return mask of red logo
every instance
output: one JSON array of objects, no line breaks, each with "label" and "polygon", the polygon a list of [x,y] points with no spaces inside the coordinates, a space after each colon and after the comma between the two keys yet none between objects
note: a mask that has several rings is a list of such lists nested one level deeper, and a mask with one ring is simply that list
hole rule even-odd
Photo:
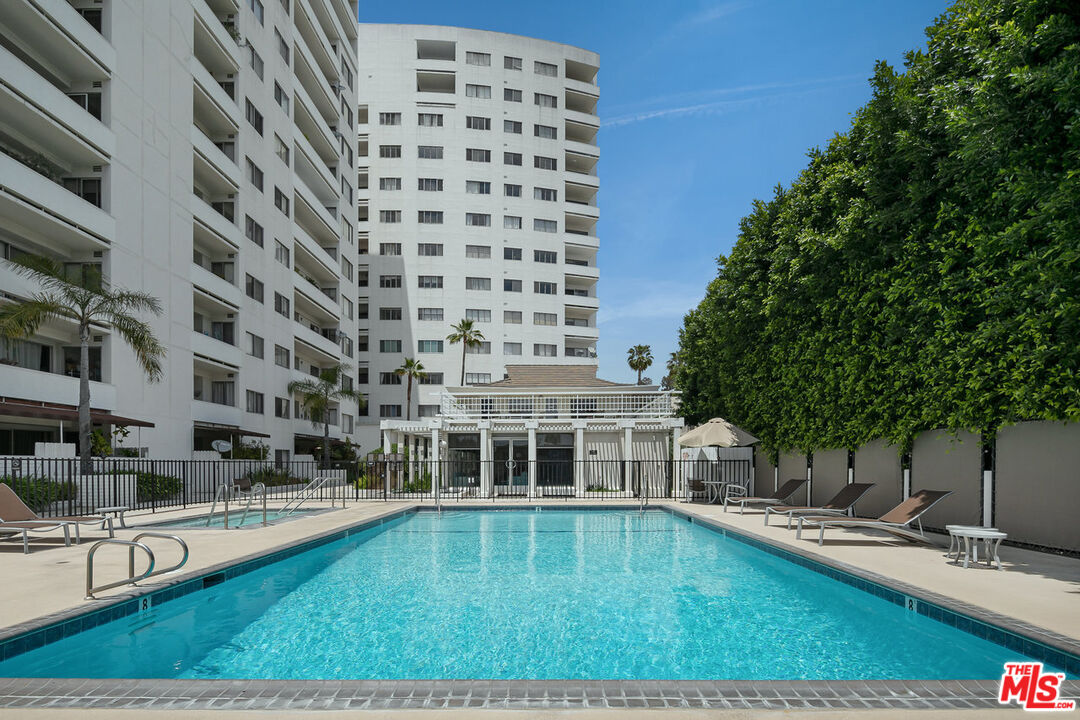
[{"label": "red logo", "polygon": [[1026,710],[1052,711],[1057,710],[1074,710],[1076,705],[1074,700],[1059,700],[1060,685],[1066,676],[1062,673],[1042,673],[1042,663],[1034,662],[1006,663],[1000,683],[998,702],[1003,705],[1014,701]]}]

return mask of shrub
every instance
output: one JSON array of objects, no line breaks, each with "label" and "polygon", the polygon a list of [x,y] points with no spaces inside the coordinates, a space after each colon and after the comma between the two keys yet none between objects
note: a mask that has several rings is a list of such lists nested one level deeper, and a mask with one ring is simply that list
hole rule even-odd
[{"label": "shrub", "polygon": [[244,460],[266,460],[269,455],[269,446],[258,442],[246,443],[240,440],[233,448],[231,452],[231,459]]},{"label": "shrub", "polygon": [[142,502],[167,499],[181,493],[183,489],[183,481],[179,478],[145,472],[135,472],[136,484],[136,500]]},{"label": "shrub", "polygon": [[272,487],[299,484],[305,484],[307,480],[293,475],[286,470],[281,470],[268,467],[249,470],[243,477],[249,480],[253,484],[262,482],[266,487]]},{"label": "shrub", "polygon": [[53,502],[65,501],[74,498],[76,492],[74,483],[54,481],[43,477],[21,477],[15,478],[6,475],[0,477],[0,484],[7,484],[23,502],[35,512],[41,512]]}]

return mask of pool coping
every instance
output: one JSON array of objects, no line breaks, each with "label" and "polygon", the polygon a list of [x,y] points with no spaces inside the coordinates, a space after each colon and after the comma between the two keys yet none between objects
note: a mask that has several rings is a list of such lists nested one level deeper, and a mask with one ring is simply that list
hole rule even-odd
[{"label": "pool coping", "polygon": [[[997,703],[997,680],[946,680],[762,681],[716,680],[692,681],[633,680],[211,680],[0,678],[0,707],[281,710],[494,708],[498,709],[631,708],[768,709],[986,709],[1007,707]],[[694,512],[691,508],[665,504],[646,507],[661,510],[898,604],[914,599],[912,610],[978,636],[980,631],[1005,633],[1019,639],[1019,651],[1038,656],[1041,644],[1077,661],[1066,669],[1070,676],[1080,675],[1080,641],[869,571],[785,545]],[[0,659],[24,652],[92,627],[139,612],[140,599],[150,596],[152,604],[164,602],[314,548],[432,507],[418,503],[387,510],[351,524],[98,600],[93,609],[74,607],[0,630]],[[548,505],[496,507],[478,503],[452,506],[462,510],[527,510]],[[1069,679],[1062,685],[1062,697],[1080,697],[1080,680]],[[609,506],[559,503],[553,510],[616,509]]]}]

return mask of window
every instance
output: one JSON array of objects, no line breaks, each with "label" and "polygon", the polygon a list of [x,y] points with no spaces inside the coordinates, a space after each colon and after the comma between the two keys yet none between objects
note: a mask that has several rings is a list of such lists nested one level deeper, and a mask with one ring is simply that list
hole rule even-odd
[{"label": "window", "polygon": [[536,124],[534,126],[534,135],[537,137],[547,139],[557,139],[557,128],[552,126]]},{"label": "window", "polygon": [[522,281],[513,279],[504,279],[504,292],[522,292]]},{"label": "window", "polygon": [[423,321],[442,321],[444,318],[444,313],[442,308],[418,308],[418,320]]},{"label": "window", "polygon": [[439,289],[443,287],[443,276],[425,275],[420,275],[418,278],[418,287],[422,289]]},{"label": "window", "polygon": [[483,162],[491,162],[491,154],[490,150],[468,148],[470,149],[466,149],[466,161]]},{"label": "window", "polygon": [[491,256],[491,247],[486,245],[466,245],[465,252],[466,258],[479,259],[489,259]]},{"label": "window", "polygon": [[490,130],[491,121],[489,117],[473,116],[466,116],[466,129],[483,130]]},{"label": "window", "polygon": [[443,159],[443,146],[430,146],[422,145],[418,147],[418,158],[425,159]]},{"label": "window", "polygon": [[398,321],[402,319],[402,312],[400,307],[380,307],[379,312],[379,319],[382,321]]},{"label": "window", "polygon": [[522,153],[504,152],[504,164],[506,165],[521,166],[522,164]]},{"label": "window", "polygon": [[248,354],[259,359],[264,359],[264,339],[261,337],[250,332],[246,332],[246,336],[248,343]]},{"label": "window", "polygon": [[343,276],[350,281],[352,280],[353,276],[353,266],[347,258],[343,257],[341,259],[341,267]]},{"label": "window", "polygon": [[279,293],[275,292],[274,297],[274,307],[276,312],[287,318],[290,318],[290,300]]},{"label": "window", "polygon": [[348,298],[342,296],[342,305],[344,314],[346,318],[351,320],[354,319],[354,303]]},{"label": "window", "polygon": [[427,113],[418,113],[418,125],[422,127],[443,127],[443,114]]},{"label": "window", "polygon": [[257,21],[262,25],[264,21],[264,6],[261,0],[248,0],[248,5],[254,14]]},{"label": "window", "polygon": [[290,166],[290,148],[275,132],[275,153],[286,166]]},{"label": "window", "polygon": [[246,157],[246,162],[247,176],[249,181],[255,188],[261,192],[263,191],[263,184],[264,176],[262,170],[252,161],[250,157]]},{"label": "window", "polygon": [[557,252],[553,251],[534,250],[534,261],[536,262],[553,264],[557,263]]},{"label": "window", "polygon": [[381,112],[379,115],[379,124],[383,126],[401,126],[401,112]]},{"label": "window", "polygon": [[443,352],[443,340],[418,340],[418,353],[439,353]]},{"label": "window", "polygon": [[467,290],[490,291],[491,287],[491,282],[490,278],[474,277],[466,277],[466,281],[465,285]]},{"label": "window", "polygon": [[557,160],[553,158],[541,156],[534,156],[534,167],[539,169],[552,170],[557,170]]},{"label": "window", "polygon": [[358,384],[364,385],[369,384],[369,368],[366,366],[360,366],[357,370],[357,380]]},{"label": "window", "polygon": [[491,218],[490,214],[474,213],[466,213],[466,226],[490,227],[491,223]]},{"label": "window", "polygon": [[534,93],[534,104],[541,107],[552,108],[557,108],[558,106],[556,96],[540,93]]},{"label": "window", "polygon": [[418,190],[423,191],[443,191],[443,179],[439,178],[418,178]]},{"label": "window", "polygon": [[257,414],[264,414],[264,394],[250,390],[246,390],[246,408],[247,412]]},{"label": "window", "polygon": [[401,223],[401,210],[381,210],[379,213],[379,219],[380,223]]},{"label": "window", "polygon": [[508,197],[521,197],[522,191],[522,186],[519,184],[504,184],[504,195]]},{"label": "window", "polygon": [[519,311],[510,311],[506,310],[504,313],[503,322],[507,324],[522,324],[522,313]]},{"label": "window", "polygon": [[439,257],[443,256],[443,245],[440,243],[418,243],[418,256],[427,257]]},{"label": "window", "polygon": [[515,70],[522,71],[522,59],[518,57],[508,56],[504,56],[504,69]]},{"label": "window", "polygon": [[350,434],[354,432],[354,417],[350,414],[342,414],[342,429],[346,434]]},{"label": "window", "polygon": [[287,218],[290,214],[290,200],[279,188],[275,187],[274,200],[275,207],[281,211]]},{"label": "window", "polygon": [[402,285],[401,275],[380,275],[380,288],[387,289],[400,288]]},{"label": "window", "polygon": [[546,201],[557,201],[557,190],[555,189],[538,187],[534,187],[534,199]]},{"label": "window", "polygon": [[503,124],[505,133],[518,134],[522,134],[522,125],[521,121],[505,120]]},{"label": "window", "polygon": [[274,88],[274,97],[275,101],[288,116],[289,113],[290,99],[288,95],[280,85],[275,81]]},{"label": "window", "polygon": [[275,36],[279,53],[286,65],[290,64],[290,47],[280,32],[275,27]]},{"label": "window", "polygon": [[558,65],[547,63],[539,61],[534,61],[534,70],[535,74],[553,77],[558,77]]},{"label": "window", "polygon": [[245,215],[245,234],[248,239],[262,248],[264,242],[264,232],[263,227],[250,216]]},{"label": "window", "polygon": [[382,404],[380,407],[380,416],[384,418],[400,418],[402,415],[401,404]]},{"label": "window", "polygon": [[379,154],[380,158],[401,158],[401,145],[380,145],[379,150]]},{"label": "window", "polygon": [[466,180],[466,193],[471,194],[491,194],[491,183],[483,181],[470,181]]},{"label": "window", "polygon": [[275,345],[274,353],[275,351],[274,359],[276,365],[287,368],[290,366],[290,351],[289,349],[279,345]]},{"label": "window", "polygon": [[475,52],[466,51],[466,64],[470,65],[485,66],[490,66],[491,62],[491,56],[489,53]]},{"label": "window", "polygon": [[275,417],[287,419],[289,418],[289,413],[290,403],[288,398],[275,397]]},{"label": "window", "polygon": [[385,191],[400,191],[402,187],[401,177],[381,177],[379,183],[379,189]]},{"label": "window", "polygon": [[391,372],[379,372],[379,385],[402,385],[402,377],[398,375],[394,372],[390,371]]},{"label": "window", "polygon": [[558,318],[557,314],[553,313],[534,312],[534,325],[547,326],[556,326],[558,323]]},{"label": "window", "polygon": [[504,216],[504,229],[522,229],[522,218],[519,216]]},{"label": "window", "polygon": [[275,260],[277,261],[286,267],[290,267],[291,263],[290,258],[290,249],[279,241],[275,240]]},{"label": "window", "polygon": [[379,255],[384,256],[401,256],[401,243],[380,243]]},{"label": "window", "polygon": [[444,374],[441,372],[429,372],[426,377],[420,379],[418,384],[425,385],[440,385],[444,384]]},{"label": "window", "polygon": [[522,260],[522,253],[521,248],[508,247],[504,247],[504,260],[509,260],[518,261]]},{"label": "window", "polygon": [[518,89],[504,88],[504,101],[522,103],[522,91]]},{"label": "window", "polygon": [[522,344],[519,342],[503,342],[503,355],[511,355],[520,356],[522,353]]},{"label": "window", "polygon": [[465,319],[475,322],[491,323],[491,310],[487,309],[466,309],[465,315]]},{"label": "window", "polygon": [[534,344],[533,348],[534,356],[541,357],[556,357],[558,353],[557,350],[557,346],[553,344]]},{"label": "window", "polygon": [[491,355],[491,341],[483,341],[476,345],[466,346],[465,354],[472,354]]},{"label": "window", "polygon": [[250,66],[260,80],[264,80],[264,63],[262,59],[255,50],[254,47],[249,46],[250,54]]},{"label": "window", "polygon": [[369,283],[368,270],[363,270],[358,272],[357,282],[358,286],[364,288],[368,287]]},{"label": "window", "polygon": [[491,373],[466,373],[466,385],[477,384],[489,384],[491,381]]},{"label": "window", "polygon": [[402,346],[402,340],[384,340],[380,340],[380,353],[400,353]]},{"label": "window", "polygon": [[466,97],[482,99],[491,99],[491,87],[487,85],[466,84]]},{"label": "window", "polygon": [[536,281],[534,284],[534,293],[539,294],[547,294],[552,295],[557,294],[557,283],[549,282]]},{"label": "window", "polygon": [[254,104],[249,99],[245,99],[246,105],[245,116],[248,123],[252,125],[252,126],[261,137],[263,133],[263,117]]},{"label": "window", "polygon": [[443,211],[438,211],[422,210],[418,212],[418,223],[423,224],[443,224]]},{"label": "window", "polygon": [[261,303],[264,302],[264,284],[253,276],[247,273],[245,287],[247,296]]},{"label": "window", "polygon": [[436,417],[439,415],[440,405],[436,404],[420,404],[418,407],[418,417]]},{"label": "window", "polygon": [[540,232],[553,233],[557,233],[557,221],[553,220],[539,219],[534,219],[534,231]]}]

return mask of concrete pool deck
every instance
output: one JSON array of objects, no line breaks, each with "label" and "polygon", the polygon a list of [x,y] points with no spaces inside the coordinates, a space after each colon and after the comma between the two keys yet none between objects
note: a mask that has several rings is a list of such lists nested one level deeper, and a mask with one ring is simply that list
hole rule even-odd
[{"label": "concrete pool deck", "polygon": [[[762,513],[723,513],[719,506],[655,503],[809,557],[916,588],[924,594],[979,608],[1017,624],[1043,628],[1080,644],[1080,560],[1012,548],[1003,548],[1004,573],[978,566],[966,569],[946,561],[943,549],[910,545],[883,534],[838,530],[827,532],[825,546],[817,547],[816,536],[799,541],[782,526],[764,527]],[[559,683],[507,683],[507,689],[474,683],[465,694],[465,708],[485,708],[485,718],[505,707],[533,710],[548,718],[616,710],[637,713],[635,708],[658,707],[689,717],[750,717],[764,706],[787,710],[905,710],[934,710],[995,707],[985,702],[993,688],[955,683],[783,683],[762,691],[763,683],[742,696],[741,683],[715,683],[666,689],[666,683],[640,683],[636,686],[658,685],[655,693],[645,687],[609,689],[606,682],[582,690],[581,702],[542,704],[548,698],[567,698],[551,692]],[[327,704],[310,704],[327,718],[337,709],[357,708],[361,716],[387,712],[394,716],[420,706],[454,714],[454,696],[419,692],[414,682],[401,698],[402,684],[380,684],[385,703],[374,689],[350,688],[348,693],[324,683],[318,692],[294,682],[201,681],[205,683],[247,683],[247,690],[208,691],[211,686],[171,681],[36,681],[27,686],[0,679],[0,702],[5,718],[40,708],[47,713],[82,705],[75,715],[105,707],[114,712],[128,706],[147,714],[169,707],[171,717],[208,717],[204,712],[225,705],[232,716],[246,709],[274,710],[275,716],[309,707],[304,701],[329,694]],[[24,557],[19,543],[0,543],[0,576],[7,580],[0,589],[0,633],[43,616],[91,608],[98,603],[82,601],[86,550],[103,533],[87,532],[82,546],[36,542],[33,554]],[[191,559],[182,571],[150,580],[142,590],[219,565],[419,505],[409,502],[364,502],[270,526],[228,530],[191,528],[164,530],[184,537],[191,549]],[[96,557],[97,583],[126,575],[125,548],[105,546]],[[205,507],[165,513],[128,515],[131,526],[206,513]],[[566,507],[576,503],[560,500],[544,502],[467,503],[468,507],[503,508],[514,505]],[[153,540],[159,566],[171,565],[176,552],[166,540]],[[604,501],[603,507],[638,507],[634,501]],[[130,587],[101,593],[102,599],[131,593]],[[139,527],[116,531],[121,540],[135,536]],[[526,685],[518,697],[510,685]],[[277,693],[277,686],[288,686],[293,691]],[[1073,697],[1080,686],[1069,682]],[[845,695],[851,684],[861,687]]]}]

